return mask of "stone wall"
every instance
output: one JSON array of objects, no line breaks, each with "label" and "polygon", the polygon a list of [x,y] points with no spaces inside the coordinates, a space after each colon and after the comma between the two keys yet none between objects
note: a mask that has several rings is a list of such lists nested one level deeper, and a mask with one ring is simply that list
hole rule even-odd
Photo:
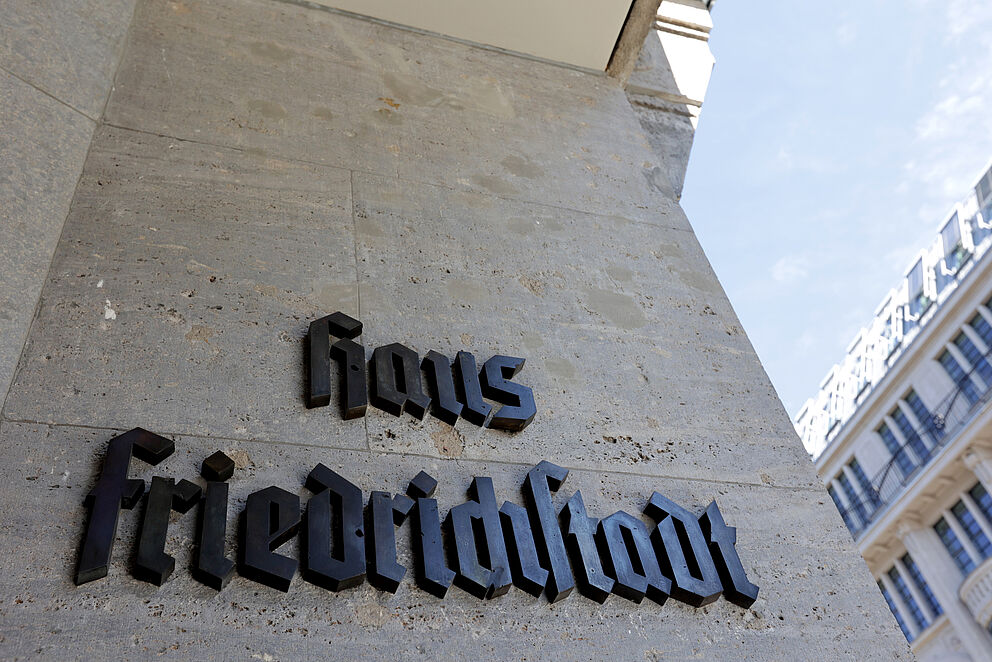
[{"label": "stone wall", "polygon": [[[297,5],[263,0],[138,1],[117,79],[92,141],[0,422],[4,453],[0,569],[0,656],[7,659],[102,658],[226,659],[427,658],[806,659],[812,650],[835,659],[909,659],[907,649],[816,475],[677,201],[622,89],[616,81]],[[639,511],[654,490],[698,513],[714,498],[737,535],[744,566],[762,593],[749,611],[722,600],[698,610],[678,602],[634,604],[614,595],[602,606],[577,594],[553,605],[518,591],[484,602],[454,588],[440,601],[405,580],[395,595],[364,586],[335,594],[296,578],[286,594],[237,576],[221,593],[194,582],[188,570],[196,516],[174,514],[167,547],[178,568],[162,588],[132,579],[129,570],[141,507],[123,513],[109,577],[75,588],[72,577],[86,511],[83,506],[110,437],[138,425],[175,439],[177,453],[153,470],[135,460],[130,475],[196,479],[200,460],[219,449],[235,458],[228,550],[234,549],[237,516],[248,493],[273,484],[308,498],[304,477],[320,461],[363,488],[399,492],[423,468],[438,478],[441,513],[463,501],[472,476],[493,476],[499,500],[521,501],[520,486],[529,468],[544,458],[571,469],[555,505],[581,488],[591,515]],[[309,320],[337,309],[361,318],[367,348],[399,341],[417,350],[526,356],[519,381],[535,389],[538,417],[524,432],[510,433],[370,411],[365,419],[343,421],[336,408],[305,409],[304,340]],[[408,526],[399,530],[400,562],[411,567]],[[295,538],[282,551],[297,556]]]}]

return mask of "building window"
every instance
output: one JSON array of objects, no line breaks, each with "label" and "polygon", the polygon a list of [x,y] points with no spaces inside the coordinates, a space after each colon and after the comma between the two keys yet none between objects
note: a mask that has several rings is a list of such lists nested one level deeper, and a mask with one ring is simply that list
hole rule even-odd
[{"label": "building window", "polygon": [[970,325],[982,339],[987,347],[992,348],[992,325],[980,314],[976,314],[969,323]]},{"label": "building window", "polygon": [[968,336],[962,332],[955,338],[954,343],[961,351],[965,358],[971,366],[981,377],[987,385],[992,383],[992,365],[990,365],[982,353],[974,344]]},{"label": "building window", "polygon": [[943,612],[940,605],[929,586],[922,575],[914,559],[907,553],[901,559],[902,562],[913,582],[924,597],[929,606],[934,617],[940,616]]},{"label": "building window", "polygon": [[922,259],[916,263],[907,276],[907,287],[909,298],[909,302],[908,306],[910,319],[916,320],[929,308],[931,301],[925,293],[924,284],[924,273]]},{"label": "building window", "polygon": [[934,443],[939,443],[943,436],[943,428],[935,425],[934,420],[930,412],[921,399],[914,391],[910,391],[904,399],[909,406],[920,425],[922,430],[927,434]]},{"label": "building window", "polygon": [[866,510],[862,501],[858,496],[852,485],[845,474],[842,472],[835,478],[843,490],[848,502],[853,508],[859,519],[859,524],[865,525],[869,520]]},{"label": "building window", "polygon": [[961,230],[958,215],[956,211],[942,229],[940,233],[944,251],[946,269],[952,273],[956,272],[963,262],[967,253],[962,244]]},{"label": "building window", "polygon": [[909,615],[917,627],[918,631],[924,631],[929,624],[929,622],[909,589],[908,585],[895,567],[892,567],[887,573],[897,592],[900,596],[909,613]]},{"label": "building window", "polygon": [[971,571],[975,569],[975,564],[971,557],[964,548],[957,536],[944,519],[942,518],[935,524],[934,528],[948,552],[963,574],[967,576]]},{"label": "building window", "polygon": [[849,530],[853,535],[857,529],[854,525],[846,508],[840,499],[834,487],[832,485],[827,488],[829,494],[842,517],[845,524]]},{"label": "building window", "polygon": [[871,484],[867,476],[857,460],[852,458],[848,466],[858,482],[860,488],[872,510],[877,510],[881,503],[877,492]]},{"label": "building window", "polygon": [[992,552],[992,544],[987,537],[972,513],[962,501],[958,501],[950,510],[964,529],[968,537],[977,549],[982,559],[988,558]]},{"label": "building window", "polygon": [[977,483],[969,492],[969,494],[978,506],[987,522],[992,523],[992,498],[981,483]]},{"label": "building window", "polygon": [[979,398],[978,392],[973,382],[950,353],[945,350],[940,356],[938,360],[952,380],[966,397],[970,404],[977,402]]},{"label": "building window", "polygon": [[902,473],[904,477],[909,475],[916,469],[914,464],[905,448],[901,447],[893,434],[886,424],[882,424],[877,431]]},{"label": "building window", "polygon": [[930,452],[917,433],[909,419],[898,406],[896,409],[891,412],[891,416],[897,425],[906,443],[912,450],[915,454],[919,463],[926,463],[930,456]]},{"label": "building window", "polygon": [[889,592],[879,580],[878,586],[890,610],[895,618],[907,641],[912,642],[913,638],[911,631],[910,631],[895,604]]}]

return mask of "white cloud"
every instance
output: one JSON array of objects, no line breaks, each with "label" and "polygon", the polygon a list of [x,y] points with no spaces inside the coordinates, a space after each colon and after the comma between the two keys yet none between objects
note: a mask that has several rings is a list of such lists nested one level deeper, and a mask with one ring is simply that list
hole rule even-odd
[{"label": "white cloud", "polygon": [[850,45],[857,38],[857,25],[850,21],[846,21],[837,28],[836,37],[840,45],[845,46]]},{"label": "white cloud", "polygon": [[960,0],[949,0],[946,4],[945,34],[939,47],[953,54],[950,63],[941,74],[937,92],[939,98],[916,120],[914,152],[917,158],[905,165],[907,188],[919,187],[932,192],[930,202],[918,210],[936,225],[949,203],[963,197],[978,175],[978,171],[992,155],[992,3]]},{"label": "white cloud", "polygon": [[808,273],[806,266],[806,260],[799,256],[786,256],[779,259],[771,268],[771,276],[776,282],[783,283],[788,283],[798,281],[807,277]]}]

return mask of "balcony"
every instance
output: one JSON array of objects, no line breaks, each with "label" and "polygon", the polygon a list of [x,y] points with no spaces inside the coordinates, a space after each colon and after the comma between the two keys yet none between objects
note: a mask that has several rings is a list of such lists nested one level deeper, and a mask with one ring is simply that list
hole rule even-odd
[{"label": "balcony", "polygon": [[967,576],[960,588],[959,593],[961,599],[968,607],[975,619],[983,628],[987,628],[992,619],[992,558],[987,559]]},{"label": "balcony", "polygon": [[[954,440],[967,423],[986,407],[992,396],[992,388],[985,386],[973,369],[941,401],[934,409],[930,417],[915,430],[915,437],[900,447],[887,464],[870,481],[869,493],[861,493],[841,511],[842,517],[855,539],[859,539],[865,532],[905,490],[908,485]],[[968,393],[977,393],[978,397],[973,401],[969,398]],[[992,359],[992,349],[984,355],[986,359]]]}]

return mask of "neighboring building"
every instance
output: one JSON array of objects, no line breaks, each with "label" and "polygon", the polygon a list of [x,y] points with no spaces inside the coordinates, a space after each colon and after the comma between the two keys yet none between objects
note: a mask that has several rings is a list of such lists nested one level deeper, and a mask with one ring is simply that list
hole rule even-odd
[{"label": "neighboring building", "polygon": [[920,660],[992,660],[992,405],[992,191],[992,166],[983,172],[970,195],[951,210],[933,244],[921,252],[903,279],[884,299],[871,323],[857,335],[844,359],[823,380],[820,392],[805,404],[793,421],[818,471],[907,639]]},{"label": "neighboring building", "polygon": [[[109,0],[98,2],[3,0],[0,14],[0,660],[275,660],[799,660],[815,654],[833,660],[912,658],[868,576],[822,488],[784,411],[677,198],[711,66],[708,1],[632,0]],[[364,359],[375,355],[377,394],[412,395],[400,417],[369,405],[365,416],[346,420],[338,406],[341,373],[318,364],[331,355],[327,317],[338,310],[363,322],[335,319],[361,343],[334,343],[348,358],[346,393],[361,393]],[[413,390],[463,350],[490,364],[481,378],[463,353],[456,372],[473,419],[430,412]],[[496,355],[527,360],[515,383],[532,389],[536,408],[516,432],[484,427],[486,402],[519,363]],[[714,550],[736,545],[741,565],[720,563]],[[545,474],[524,499],[527,474],[546,459]],[[575,576],[580,588],[551,605]],[[529,575],[514,559],[530,549]],[[497,511],[496,500],[531,506]],[[139,426],[166,438],[124,433]],[[213,573],[190,571],[207,557]]]}]

